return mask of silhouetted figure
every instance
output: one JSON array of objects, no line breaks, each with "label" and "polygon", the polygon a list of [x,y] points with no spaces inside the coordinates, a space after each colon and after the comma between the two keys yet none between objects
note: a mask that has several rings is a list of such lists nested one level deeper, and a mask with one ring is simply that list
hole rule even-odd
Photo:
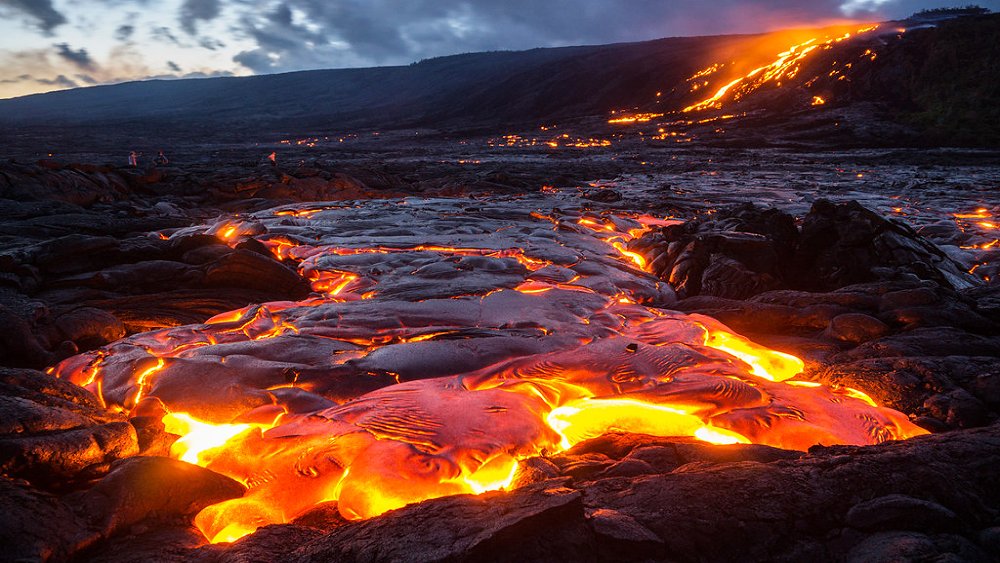
[{"label": "silhouetted figure", "polygon": [[169,161],[165,154],[163,150],[160,150],[157,156],[153,162],[157,165],[168,165]]},{"label": "silhouetted figure", "polygon": [[130,167],[134,168],[138,168],[138,159],[139,153],[133,150],[134,151],[130,151],[129,156],[128,162]]},{"label": "silhouetted figure", "polygon": [[276,166],[276,152],[272,151],[267,157],[270,162],[271,166]]}]

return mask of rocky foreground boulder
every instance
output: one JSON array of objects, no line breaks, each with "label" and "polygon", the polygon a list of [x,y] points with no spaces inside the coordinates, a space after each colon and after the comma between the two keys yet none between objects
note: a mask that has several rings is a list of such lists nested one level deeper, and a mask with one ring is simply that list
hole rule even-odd
[{"label": "rocky foreground boulder", "polygon": [[681,297],[707,296],[742,299],[770,290],[785,289],[825,292],[860,283],[909,279],[927,280],[954,290],[970,289],[979,285],[976,279],[938,247],[917,235],[913,229],[902,223],[884,218],[855,202],[837,204],[819,199],[804,218],[799,229],[791,215],[775,209],[761,209],[749,204],[726,209],[708,217],[670,226],[634,245],[649,257],[654,273],[669,281]]}]

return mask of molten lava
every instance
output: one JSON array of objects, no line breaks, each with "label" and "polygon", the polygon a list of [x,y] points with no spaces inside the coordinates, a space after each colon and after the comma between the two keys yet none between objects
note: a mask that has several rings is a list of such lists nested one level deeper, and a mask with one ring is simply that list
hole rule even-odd
[{"label": "molten lava", "polygon": [[[748,64],[754,64],[751,57],[728,65],[724,63],[716,63],[693,74],[688,80],[691,92],[696,92],[704,88],[716,88],[711,96],[684,108],[682,112],[691,112],[712,109],[721,109],[728,103],[737,101],[766,86],[781,86],[784,81],[794,79],[800,72],[806,59],[815,51],[829,49],[835,45],[856,36],[871,32],[877,29],[878,25],[865,25],[860,27],[838,28],[790,45],[767,62],[744,72],[740,69]],[[786,33],[775,34],[764,43],[768,45],[784,40]],[[822,96],[813,96],[812,105],[820,105],[827,102]],[[869,49],[865,55],[874,60],[874,56]],[[841,73],[834,69],[832,76]],[[727,67],[732,67],[731,72],[726,72]],[[844,67],[850,68],[850,63]],[[811,84],[814,80],[806,83]]]},{"label": "molten lava", "polygon": [[249,487],[245,497],[209,506],[195,520],[211,542],[232,541],[266,524],[287,522],[322,502],[334,501],[345,519],[368,518],[422,499],[508,488],[524,458],[561,452],[579,442],[612,431],[691,437],[718,444],[753,443],[803,450],[815,444],[871,444],[925,433],[900,413],[878,406],[860,391],[795,380],[804,367],[799,358],[759,346],[708,317],[669,312],[673,290],[646,271],[646,259],[629,244],[650,229],[674,223],[668,219],[547,209],[524,210],[525,203],[452,200],[365,203],[361,209],[349,206],[274,210],[177,234],[212,232],[232,245],[252,235],[312,282],[315,295],[305,300],[249,306],[193,325],[134,335],[105,348],[65,360],[53,372],[94,391],[109,408],[161,416],[168,432],[179,435],[170,455],[229,476]]}]

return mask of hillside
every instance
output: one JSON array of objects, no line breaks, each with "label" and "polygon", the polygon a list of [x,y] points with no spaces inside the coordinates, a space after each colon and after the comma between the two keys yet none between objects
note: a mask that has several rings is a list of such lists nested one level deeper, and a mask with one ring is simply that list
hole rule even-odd
[{"label": "hillside", "polygon": [[[1000,15],[985,15],[934,22],[888,22],[859,34],[856,26],[738,36],[674,38],[636,43],[464,54],[427,60],[409,66],[311,71],[249,77],[137,82],[64,91],[0,101],[0,121],[10,133],[58,128],[62,134],[79,125],[92,134],[97,124],[127,133],[211,137],[251,134],[411,127],[491,129],[598,115],[622,108],[661,112],[676,111],[703,100],[711,92],[758,65],[771,65],[776,53],[808,45],[823,46],[769,82],[746,80],[718,103],[698,109],[698,113],[771,110],[772,117],[787,116],[806,108],[818,96],[831,107],[845,107],[862,101],[877,108],[880,117],[918,132],[900,143],[925,142],[993,146],[1000,138],[993,124],[1000,122]],[[692,76],[716,66],[699,92]],[[838,38],[843,29],[854,31],[849,40]]]}]

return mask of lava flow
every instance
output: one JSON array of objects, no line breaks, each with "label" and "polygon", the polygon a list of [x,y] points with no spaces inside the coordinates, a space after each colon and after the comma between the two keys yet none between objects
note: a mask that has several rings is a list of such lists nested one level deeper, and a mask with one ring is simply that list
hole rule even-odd
[{"label": "lava flow", "polygon": [[[687,80],[693,93],[705,88],[716,88],[714,94],[698,102],[685,107],[682,111],[688,112],[712,109],[722,109],[727,102],[735,102],[766,85],[781,86],[783,81],[793,80],[800,72],[804,61],[813,51],[830,49],[835,45],[856,36],[871,32],[877,29],[879,25],[872,24],[848,29],[838,28],[824,35],[816,36],[790,46],[776,55],[772,61],[745,72],[739,71],[724,79],[722,86],[713,86],[713,77],[724,76],[727,65],[723,63],[716,63],[697,72]],[[822,96],[813,96],[812,105],[821,105],[827,102]],[[864,54],[871,61],[875,60],[875,55],[869,50]],[[842,75],[840,70],[830,70],[830,76]],[[785,35],[777,33],[776,38],[766,43],[771,44]],[[805,83],[810,86],[818,77],[814,77]],[[850,68],[853,63],[845,63],[845,67]],[[735,62],[727,66],[736,66]]]},{"label": "lava flow", "polygon": [[314,283],[315,296],[303,301],[258,304],[192,325],[134,335],[100,350],[67,359],[54,372],[96,392],[109,408],[162,418],[168,432],[180,435],[170,455],[232,477],[249,487],[245,497],[207,507],[195,521],[211,542],[232,541],[266,524],[290,521],[319,503],[333,501],[345,519],[367,518],[423,499],[509,487],[523,459],[560,452],[582,441],[612,431],[691,437],[718,444],[753,443],[803,450],[815,444],[871,444],[925,433],[896,411],[879,407],[861,391],[795,379],[804,367],[798,358],[754,344],[711,318],[670,312],[673,290],[645,270],[645,258],[629,244],[648,230],[671,222],[663,219],[570,211],[567,202],[538,197],[486,202],[469,199],[382,201],[304,209],[281,208],[178,233],[210,232],[233,244],[252,236]]}]

